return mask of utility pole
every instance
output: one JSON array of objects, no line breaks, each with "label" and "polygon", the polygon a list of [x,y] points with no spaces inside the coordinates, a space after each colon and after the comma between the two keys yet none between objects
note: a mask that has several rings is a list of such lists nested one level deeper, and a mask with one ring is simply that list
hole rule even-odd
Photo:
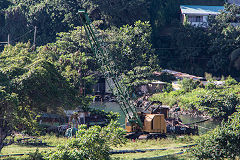
[{"label": "utility pole", "polygon": [[36,39],[37,27],[35,25],[34,38],[34,43],[33,43],[35,47],[36,45]]}]

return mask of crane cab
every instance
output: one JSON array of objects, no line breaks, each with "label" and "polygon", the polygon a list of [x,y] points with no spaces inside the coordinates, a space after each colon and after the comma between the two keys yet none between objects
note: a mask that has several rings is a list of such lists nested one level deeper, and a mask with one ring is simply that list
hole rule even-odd
[{"label": "crane cab", "polygon": [[[140,117],[140,118],[143,122],[143,127],[142,131],[144,132],[151,133],[158,133],[165,134],[166,132],[166,123],[165,119],[164,114],[142,114]],[[129,123],[127,119],[125,121],[125,127],[127,132],[135,132],[141,130],[136,124],[133,124]]]},{"label": "crane cab", "polygon": [[145,115],[144,124],[143,131],[150,133],[166,133],[166,124],[164,116],[164,114],[147,114]]}]

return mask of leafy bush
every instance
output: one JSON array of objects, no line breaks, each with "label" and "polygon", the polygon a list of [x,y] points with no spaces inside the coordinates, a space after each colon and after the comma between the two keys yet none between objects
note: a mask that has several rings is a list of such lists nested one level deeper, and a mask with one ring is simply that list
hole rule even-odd
[{"label": "leafy bush", "polygon": [[209,84],[205,85],[205,88],[208,89],[216,89],[216,85],[213,83],[207,83]]},{"label": "leafy bush", "polygon": [[52,152],[45,155],[45,159],[54,160],[66,160],[64,159],[73,160],[100,160],[98,159],[106,160],[110,159],[110,150],[112,145],[116,145],[121,144],[126,142],[126,139],[124,138],[125,132],[122,128],[120,128],[118,123],[113,121],[111,121],[111,122],[108,126],[101,128],[100,126],[96,126],[90,127],[88,130],[86,125],[81,125],[76,137],[69,140],[66,145],[62,145],[58,147],[57,151]]},{"label": "leafy bush", "polygon": [[228,79],[225,80],[225,84],[228,86],[239,84],[238,83],[235,79],[230,76],[226,78]]},{"label": "leafy bush", "polygon": [[41,152],[39,152],[38,148],[34,153],[30,153],[28,157],[23,159],[24,160],[43,160],[43,156]]},{"label": "leafy bush", "polygon": [[196,88],[198,88],[196,87],[200,84],[199,83],[198,81],[194,81],[191,79],[184,79],[181,81],[182,89],[187,92],[188,92]]},{"label": "leafy bush", "polygon": [[230,115],[236,111],[236,106],[238,106],[240,102],[239,99],[239,94],[237,93],[240,93],[239,85],[232,85],[230,88],[229,86],[217,87],[216,88],[211,85],[207,86],[209,87],[203,88],[197,88],[191,91],[187,92],[185,91],[187,90],[181,90],[173,91],[169,93],[165,92],[163,93],[155,94],[149,99],[152,101],[161,101],[163,104],[171,106],[177,104],[182,108],[186,110],[197,110],[202,112],[206,112],[209,116],[217,118],[225,118],[225,119]]},{"label": "leafy bush", "polygon": [[240,116],[239,112],[237,112],[230,118],[228,122],[223,122],[221,126],[209,132],[198,140],[198,145],[191,150],[191,153],[198,159],[220,159],[229,158],[234,159],[238,156],[240,156],[240,124]]},{"label": "leafy bush", "polygon": [[160,101],[164,104],[167,105],[172,106],[176,104],[177,104],[178,100],[178,97],[186,92],[183,90],[175,90],[177,91],[173,91],[168,93],[167,92],[155,94],[151,97],[148,99],[151,101]]},{"label": "leafy bush", "polygon": [[171,83],[167,83],[167,85],[163,87],[163,92],[168,92],[168,93],[174,90],[173,89],[173,88]]}]

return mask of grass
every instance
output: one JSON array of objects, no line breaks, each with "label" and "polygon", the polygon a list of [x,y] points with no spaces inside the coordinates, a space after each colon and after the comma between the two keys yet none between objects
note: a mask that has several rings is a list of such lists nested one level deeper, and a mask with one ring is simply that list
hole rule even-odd
[{"label": "grass", "polygon": [[191,156],[186,153],[183,154],[185,155],[180,155],[164,157],[160,158],[150,158],[152,157],[156,157],[174,154],[181,152],[186,150],[182,148],[175,148],[178,147],[193,144],[196,138],[197,140],[197,136],[179,136],[179,137],[163,139],[151,140],[137,140],[134,142],[129,140],[126,144],[121,146],[113,147],[113,149],[118,150],[126,150],[145,149],[162,149],[164,148],[168,150],[161,151],[163,150],[141,153],[137,153],[117,154],[111,156],[111,157],[116,159],[127,160],[140,159],[138,160],[145,159],[172,159],[178,159],[180,160],[191,159]]},{"label": "grass", "polygon": [[177,137],[170,137],[165,139],[147,140],[138,140],[134,141],[128,140],[128,141],[125,145],[113,147],[114,150],[127,150],[144,149],[152,149],[169,148],[178,147],[186,145],[193,144],[196,139],[197,139],[197,136],[179,136]]},{"label": "grass", "polygon": [[[129,140],[126,144],[119,146],[113,146],[112,148],[115,150],[125,150],[146,149],[160,149],[165,148],[168,150],[160,151],[156,151],[141,153],[136,153],[120,154],[112,155],[111,157],[115,159],[140,159],[144,158],[155,157],[172,154],[180,152],[186,150],[182,148],[174,148],[186,145],[193,144],[195,139],[198,137],[196,136],[180,136],[178,137],[170,137],[165,139],[149,140],[139,140],[133,141]],[[26,145],[19,145],[15,144],[4,147],[0,154],[2,155],[13,154],[26,154],[35,152],[37,148],[40,152],[45,151],[55,150],[59,144],[65,144],[67,140],[67,138],[61,137],[59,138],[55,136],[51,135],[46,136],[37,137],[43,140],[43,142],[46,142],[48,146],[38,146],[38,147]],[[184,156],[180,155],[167,157],[167,159],[178,159],[182,160],[187,158],[185,153]],[[23,159],[23,157],[16,157],[18,160]],[[165,158],[162,159],[166,159],[166,156]]]},{"label": "grass", "polygon": [[46,151],[53,150],[57,147],[38,147],[26,145],[11,145],[7,146],[3,148],[1,153],[2,155],[15,154],[26,154],[31,153],[36,151],[36,149],[39,149],[40,153],[42,151]]},{"label": "grass", "polygon": [[124,154],[112,155],[112,158],[117,158],[129,160],[138,159],[140,159],[152,157],[157,157],[167,155],[177,153],[182,151],[179,149],[175,150],[171,150],[161,151],[156,151],[141,153],[130,153]]},{"label": "grass", "polygon": [[[45,135],[47,136],[43,136],[37,137],[42,140],[42,142],[48,143],[47,144],[47,146],[33,146],[29,145],[15,144],[7,146],[3,148],[0,154],[2,155],[15,154],[23,154],[32,153],[36,151],[36,149],[39,149],[40,152],[43,151],[55,150],[58,145],[65,144],[67,140],[67,138],[61,137],[57,137],[53,135]],[[21,138],[23,137],[18,136],[14,139]]]}]

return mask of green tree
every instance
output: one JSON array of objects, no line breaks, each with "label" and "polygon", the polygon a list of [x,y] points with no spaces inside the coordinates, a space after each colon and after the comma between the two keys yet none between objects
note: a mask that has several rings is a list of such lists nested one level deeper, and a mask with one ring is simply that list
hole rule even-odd
[{"label": "green tree", "polygon": [[[71,72],[67,70],[63,73],[54,62],[58,61],[60,59],[55,59],[57,61],[50,61],[54,58],[52,57],[48,59],[43,53],[47,54],[49,50],[32,51],[30,44],[19,43],[15,46],[7,45],[0,56],[1,78],[0,76],[1,96],[1,111],[0,118],[2,125],[0,125],[1,137],[0,145],[3,146],[3,140],[14,130],[25,130],[30,129],[34,119],[39,112],[51,110],[56,110],[56,108],[75,108],[80,105],[87,106],[92,98],[79,94],[79,88],[69,81],[67,78],[71,79]],[[68,76],[64,77],[67,73]]]},{"label": "green tree", "polygon": [[56,1],[42,1],[33,5],[30,6],[27,14],[28,24],[29,22],[31,26],[37,26],[37,33],[41,36],[37,36],[37,40],[38,44],[45,44],[50,42],[54,42],[56,39],[56,34],[60,32],[68,31],[74,27],[75,26],[80,25],[80,23],[78,15],[78,11],[80,8],[79,3],[75,0],[71,1],[63,0],[58,0]]},{"label": "green tree", "polygon": [[208,55],[212,58],[208,60],[208,64],[209,71],[216,74],[216,73],[220,73],[224,75],[228,75],[230,73],[229,72],[234,75],[237,75],[236,70],[232,65],[231,67],[231,62],[230,60],[231,54],[235,49],[239,48],[240,43],[239,38],[240,29],[239,28],[234,26],[235,24],[233,23],[238,23],[240,19],[237,15],[240,13],[240,7],[235,5],[225,5],[225,8],[223,12],[215,17],[216,18],[210,18],[209,29],[209,31],[208,29],[210,39],[209,43],[211,44],[208,49]]},{"label": "green tree", "polygon": [[[21,5],[18,6],[11,6],[4,10],[2,13],[4,17],[4,19],[1,19],[1,41],[7,42],[8,33],[10,36],[10,42],[12,45],[16,41],[24,40],[26,43],[28,39],[25,37],[30,35],[27,34],[30,29],[27,26],[28,24],[26,16],[25,17],[26,10],[25,6]],[[26,36],[23,36],[24,35]]]},{"label": "green tree", "polygon": [[154,71],[156,71],[149,66],[138,66],[134,68],[125,74],[123,76],[123,81],[128,87],[131,92],[132,92],[136,91],[136,87],[138,87],[142,85],[151,83],[154,80],[158,80],[159,78],[158,76],[154,75]]},{"label": "green tree", "polygon": [[200,82],[196,81],[195,81],[192,79],[188,79],[184,78],[180,83],[182,88],[185,92],[189,92],[193,90],[194,89],[196,89]]},{"label": "green tree", "polygon": [[78,15],[78,11],[81,7],[81,3],[76,0],[70,1],[65,0],[47,1],[40,0],[36,1],[30,0],[15,0],[17,1],[12,1],[12,5],[6,9],[2,10],[2,14],[4,18],[2,16],[1,23],[1,35],[2,41],[7,41],[7,35],[10,33],[11,43],[14,44],[20,41],[21,42],[33,41],[33,35],[34,27],[37,26],[37,32],[36,41],[38,45],[43,45],[56,40],[56,34],[60,32],[68,31],[75,26],[79,26],[80,24]]},{"label": "green tree", "polygon": [[157,61],[155,53],[154,55],[154,50],[152,47],[150,40],[151,28],[149,22],[146,22],[136,21],[133,26],[131,25],[124,25],[123,27],[117,28],[112,28],[109,32],[110,37],[108,37],[109,39],[110,46],[109,48],[114,61],[116,65],[121,72],[132,70],[134,67],[141,66],[150,66],[153,68],[157,68]]},{"label": "green tree", "polygon": [[82,27],[77,27],[76,29],[69,32],[62,32],[58,34],[57,41],[55,42],[39,48],[39,54],[46,59],[54,64],[63,77],[64,76],[73,88],[78,91],[79,98],[82,97],[83,99],[87,97],[85,96],[92,93],[92,86],[95,82],[95,76],[94,72],[99,68],[96,63],[92,57],[92,53],[90,51],[89,46],[86,40]]},{"label": "green tree", "polygon": [[225,84],[228,86],[234,85],[238,84],[238,83],[235,79],[230,76],[229,75],[225,81]]},{"label": "green tree", "polygon": [[15,46],[11,46],[5,47],[5,49],[0,56],[1,60],[0,66],[2,71],[8,76],[10,83],[9,87],[10,91],[16,93],[20,99],[19,101],[25,105],[28,105],[32,107],[41,108],[46,111],[46,108],[50,106],[58,106],[64,102],[68,102],[69,98],[65,97],[65,95],[72,96],[74,97],[75,91],[71,87],[68,81],[64,78],[53,64],[45,59],[39,56],[35,53],[31,51],[30,44],[22,44],[20,43]]},{"label": "green tree", "polygon": [[[17,131],[28,130],[33,130],[34,126],[34,120],[32,112],[30,111],[28,106],[23,106],[19,105],[19,103],[17,94],[9,92],[9,90],[5,87],[3,83],[7,83],[10,81],[5,81],[7,79],[5,75],[1,72],[0,99],[0,151],[5,146],[4,141],[6,137],[11,135],[13,130]],[[4,81],[4,82],[1,80],[5,79]]]},{"label": "green tree", "polygon": [[175,25],[174,29],[172,29],[171,36],[164,35],[159,38],[161,46],[158,46],[157,53],[160,60],[160,65],[165,68],[171,68],[177,70],[181,70],[188,73],[200,75],[204,75],[204,71],[205,72],[211,73],[216,76],[227,76],[230,74],[233,76],[238,76],[239,65],[240,63],[238,49],[240,45],[240,40],[239,36],[240,30],[237,26],[240,20],[238,14],[240,14],[240,7],[235,5],[226,5],[224,10],[218,15],[213,17],[209,16],[209,25],[207,28],[199,27],[195,27],[188,24],[179,26]]}]

